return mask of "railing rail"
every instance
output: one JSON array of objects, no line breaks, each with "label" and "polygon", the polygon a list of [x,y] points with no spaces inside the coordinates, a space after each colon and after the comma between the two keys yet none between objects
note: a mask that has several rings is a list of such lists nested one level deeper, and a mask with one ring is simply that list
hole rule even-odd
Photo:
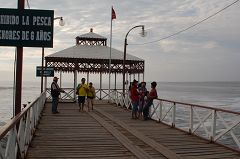
[{"label": "railing rail", "polygon": [[[70,102],[74,102],[77,100],[73,98],[76,96],[74,96],[75,92],[74,88],[62,88],[65,92],[60,94],[59,102],[64,102],[68,101]],[[95,89],[96,95],[96,99],[101,100],[110,98],[109,97],[109,90],[107,89],[103,89],[97,88]],[[49,88],[48,87],[46,92],[47,94],[47,100],[50,101],[52,100],[51,93],[51,89]],[[110,91],[110,95],[113,91],[115,92],[117,90],[117,91],[121,91],[122,89],[111,89]]]},{"label": "railing rail", "polygon": [[[38,124],[42,110],[43,109],[46,98],[46,93],[44,92],[35,100],[30,104],[26,106],[23,110],[8,123],[2,127],[1,126],[0,133],[0,158],[6,159],[25,158],[26,156],[27,151],[33,136]],[[7,141],[5,144],[1,142],[5,139],[5,141]]]},{"label": "railing rail", "polygon": [[[65,92],[60,94],[59,98],[59,102],[67,102],[65,101],[75,102],[74,96],[75,92],[74,88],[62,88]],[[48,88],[46,90],[46,97],[48,101],[51,101],[52,99],[51,94],[51,90],[52,89]]]},{"label": "railing rail", "polygon": [[[170,126],[181,130],[193,135],[195,135],[210,141],[211,142],[215,142],[235,150],[240,151],[240,112],[205,106],[202,105],[192,104],[163,99],[155,99],[153,104],[150,108],[150,116],[152,119]],[[117,105],[122,107],[131,108],[131,101],[128,94],[124,95],[120,92],[115,91],[111,93],[112,102],[117,104]]]}]

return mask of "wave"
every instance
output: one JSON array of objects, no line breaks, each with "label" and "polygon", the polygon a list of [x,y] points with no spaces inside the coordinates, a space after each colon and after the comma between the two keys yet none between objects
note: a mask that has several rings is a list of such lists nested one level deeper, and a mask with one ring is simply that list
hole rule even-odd
[{"label": "wave", "polygon": [[14,88],[12,87],[1,87],[0,85],[0,90],[12,90]]}]

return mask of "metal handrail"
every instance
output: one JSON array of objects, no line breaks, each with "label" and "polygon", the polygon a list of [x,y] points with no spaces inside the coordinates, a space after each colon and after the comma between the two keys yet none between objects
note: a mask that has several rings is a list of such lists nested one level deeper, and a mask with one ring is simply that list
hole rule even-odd
[{"label": "metal handrail", "polygon": [[[215,142],[229,148],[239,151],[240,147],[240,112],[239,112],[206,106],[175,101],[171,100],[161,99],[155,99],[152,106],[150,108],[150,116],[152,119],[183,131],[188,133],[205,139],[211,142]],[[113,97],[113,102],[122,107],[131,108],[131,102],[126,102],[126,100],[132,101],[131,100],[128,95],[124,97],[121,92],[112,93]],[[226,139],[230,140],[228,139],[230,138],[232,142],[231,146],[228,144],[226,144]],[[236,118],[233,120],[230,118]]]},{"label": "metal handrail", "polygon": [[43,108],[45,103],[46,97],[46,92],[44,92],[30,104],[26,107],[18,114],[8,123],[1,127],[0,132],[0,142],[3,138],[7,138],[7,141],[6,148],[3,148],[1,144],[0,146],[0,158],[12,159],[15,158],[25,158],[28,148],[33,136],[38,124],[41,114]]}]

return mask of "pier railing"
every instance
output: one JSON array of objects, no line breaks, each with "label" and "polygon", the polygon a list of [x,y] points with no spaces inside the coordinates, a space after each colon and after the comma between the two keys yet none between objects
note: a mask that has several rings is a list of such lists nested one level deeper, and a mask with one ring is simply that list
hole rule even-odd
[{"label": "pier railing", "polygon": [[[75,95],[75,90],[72,88],[64,88],[62,89],[66,92],[60,94],[59,98],[59,102],[75,102],[74,93]],[[48,88],[47,87],[46,94],[47,101],[51,101],[52,99],[51,94],[51,90],[52,89]]]},{"label": "pier railing", "polygon": [[34,101],[28,105],[16,116],[9,122],[0,129],[0,158],[6,159],[25,158],[28,148],[33,137],[34,133],[37,128],[37,127],[40,117],[46,98],[46,93],[44,92]]},{"label": "pier railing", "polygon": [[[155,99],[150,109],[150,116],[152,119],[193,135],[203,138],[211,142],[215,142],[222,145],[230,148],[239,151],[240,147],[240,113],[228,110],[199,105],[173,101],[169,100],[161,99]],[[118,105],[127,108],[132,108],[130,97],[127,93],[124,97],[121,92],[116,91],[111,93],[111,98],[112,102]]]},{"label": "pier railing", "polygon": [[[76,101],[75,96],[74,97],[75,92],[74,88],[62,88],[65,92],[60,94],[59,98],[59,102],[74,102]],[[101,100],[110,98],[109,97],[109,90],[107,89],[101,89],[97,88],[95,89],[96,95],[96,99]],[[51,101],[52,100],[51,93],[51,89],[49,88],[48,87],[46,93],[47,97],[47,101]],[[110,92],[110,94],[116,91],[116,90],[119,91],[123,89],[111,89]]]}]

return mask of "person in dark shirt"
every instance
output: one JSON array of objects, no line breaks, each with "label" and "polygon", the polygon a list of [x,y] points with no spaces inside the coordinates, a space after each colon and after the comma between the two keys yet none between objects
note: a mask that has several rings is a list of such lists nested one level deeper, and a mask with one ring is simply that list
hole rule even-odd
[{"label": "person in dark shirt", "polygon": [[57,83],[58,82],[58,78],[56,76],[55,78],[54,76],[53,81],[51,85],[51,89],[52,103],[52,113],[55,114],[60,112],[57,110],[59,100],[59,96],[61,92],[64,93],[65,91],[61,89]]},{"label": "person in dark shirt", "polygon": [[158,97],[156,89],[157,84],[155,81],[151,83],[151,90],[147,96],[147,103],[143,109],[143,112],[144,120],[148,120],[149,118],[149,109],[152,104],[153,104],[153,100],[157,98]]},{"label": "person in dark shirt", "polygon": [[139,96],[139,101],[138,116],[140,118],[142,118],[143,107],[145,106],[145,99],[147,92],[146,86],[146,82],[141,82],[139,87],[138,90],[140,95]]}]

